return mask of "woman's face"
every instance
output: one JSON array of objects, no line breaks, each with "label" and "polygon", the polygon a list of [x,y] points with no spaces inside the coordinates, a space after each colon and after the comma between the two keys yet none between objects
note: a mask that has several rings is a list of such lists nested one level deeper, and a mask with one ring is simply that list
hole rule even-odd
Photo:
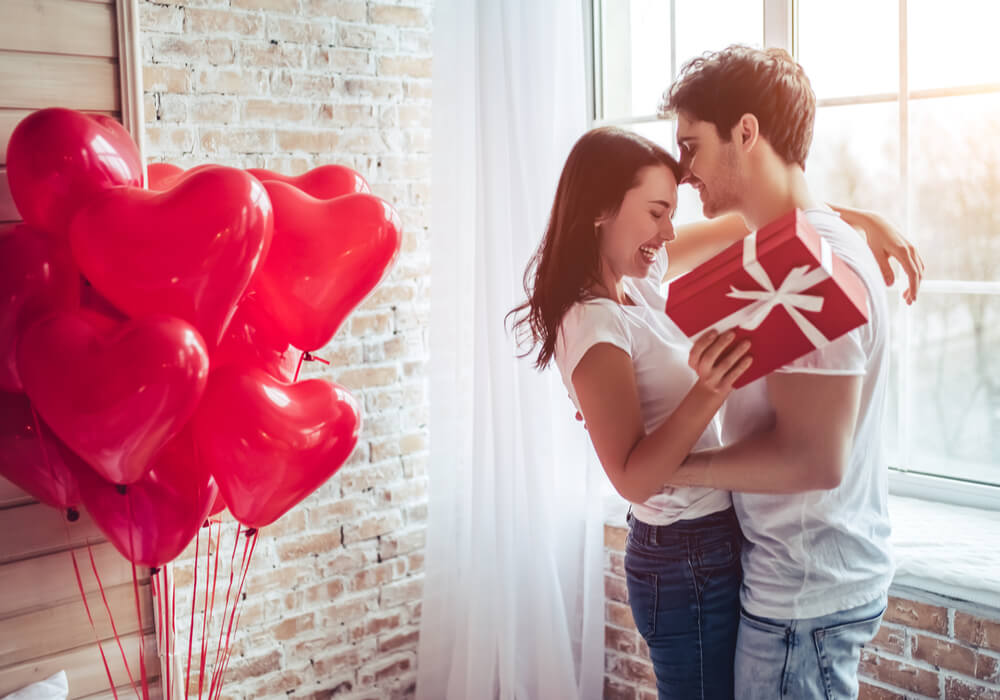
[{"label": "woman's face", "polygon": [[627,276],[641,278],[646,277],[660,247],[675,237],[671,218],[675,212],[677,200],[677,183],[671,170],[665,164],[643,167],[638,174],[638,184],[627,192],[617,213],[600,219],[596,223],[600,224],[601,234],[600,248],[603,268],[617,279]]}]

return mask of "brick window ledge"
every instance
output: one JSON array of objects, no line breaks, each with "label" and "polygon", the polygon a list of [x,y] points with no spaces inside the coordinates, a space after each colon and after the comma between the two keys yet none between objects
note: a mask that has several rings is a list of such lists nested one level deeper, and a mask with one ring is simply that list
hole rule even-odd
[{"label": "brick window ledge", "polygon": [[[893,530],[892,538],[897,567],[893,586],[922,591],[1000,610],[1000,512],[933,502],[913,498],[890,496],[889,507]],[[625,527],[625,516],[628,505],[615,494],[605,502],[605,525],[617,528]]]}]

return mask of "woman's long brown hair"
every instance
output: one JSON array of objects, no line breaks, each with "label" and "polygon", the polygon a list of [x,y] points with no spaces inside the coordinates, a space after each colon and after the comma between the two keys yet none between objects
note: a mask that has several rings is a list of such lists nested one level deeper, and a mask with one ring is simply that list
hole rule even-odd
[{"label": "woman's long brown hair", "polygon": [[638,184],[639,171],[647,166],[666,165],[680,183],[683,171],[677,161],[661,147],[640,135],[615,127],[600,127],[585,133],[573,147],[562,170],[548,225],[538,249],[529,262],[524,275],[524,284],[527,300],[509,312],[505,318],[515,317],[513,328],[518,345],[527,348],[519,357],[528,356],[540,345],[535,367],[544,369],[552,359],[561,321],[572,305],[590,296],[588,290],[591,285],[600,281],[600,232],[596,225],[597,220],[617,213],[627,192]]}]

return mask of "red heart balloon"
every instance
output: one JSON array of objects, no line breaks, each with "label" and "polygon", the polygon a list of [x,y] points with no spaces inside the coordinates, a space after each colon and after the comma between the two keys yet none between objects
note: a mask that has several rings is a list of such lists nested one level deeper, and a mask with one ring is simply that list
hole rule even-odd
[{"label": "red heart balloon", "polygon": [[18,367],[26,392],[53,431],[104,478],[119,485],[136,482],[146,473],[157,453],[182,427],[193,414],[207,382],[209,362],[204,342],[192,325],[173,317],[150,316],[124,323],[113,334],[102,334],[95,321],[82,313],[61,312],[38,321],[22,334],[18,347]]},{"label": "red heart balloon", "polygon": [[162,191],[171,188],[186,171],[181,167],[167,163],[159,162],[155,163],[150,163],[147,167],[147,189],[155,191]]},{"label": "red heart balloon", "polygon": [[190,430],[186,429],[165,446],[150,469],[142,479],[124,488],[124,492],[89,469],[84,469],[79,477],[82,500],[95,523],[124,557],[138,565],[155,568],[172,561],[185,549],[205,521],[218,495],[218,490],[205,465],[199,458]]},{"label": "red heart balloon", "polygon": [[296,347],[309,351],[322,347],[330,341],[345,318],[383,278],[394,262],[401,244],[401,229],[398,217],[389,204],[370,194],[351,194],[329,200],[316,199],[285,183],[265,182],[275,213],[275,234],[271,249],[252,286],[262,310],[278,333]]},{"label": "red heart balloon", "polygon": [[7,154],[7,165],[10,190],[17,208],[26,223],[41,230],[64,235],[75,212],[101,192],[113,187],[125,185],[139,187],[142,183],[142,161],[129,133],[116,120],[104,115],[91,115],[63,108],[50,108],[34,112],[20,121],[10,136]]},{"label": "red heart balloon", "polygon": [[273,223],[269,197],[259,182],[241,170],[215,166],[183,178],[175,187],[161,194],[129,187],[108,191],[80,211],[71,225],[70,240],[75,260],[92,285],[115,306],[133,317],[160,311],[188,321],[199,330],[211,349],[218,343],[271,240]]},{"label": "red heart balloon", "polygon": [[294,379],[301,352],[289,344],[272,326],[262,314],[255,294],[251,292],[244,297],[218,348],[212,353],[211,362],[213,371],[229,364],[241,364],[249,368],[254,367],[262,369],[272,376],[283,381],[290,382]]},{"label": "red heart balloon", "polygon": [[[209,517],[219,514],[226,509],[226,505],[220,493],[218,493],[209,512]],[[214,477],[212,483],[215,487]]]},{"label": "red heart balloon", "polygon": [[371,190],[366,180],[357,172],[347,167],[339,165],[323,165],[298,176],[287,176],[265,169],[250,169],[246,171],[262,182],[276,181],[288,184],[316,199],[329,199],[352,193],[370,193]]},{"label": "red heart balloon", "polygon": [[232,364],[213,373],[193,423],[196,441],[233,516],[247,527],[258,528],[272,523],[324,483],[346,460],[356,445],[360,429],[360,413],[356,402],[346,389],[321,379],[313,379],[292,384],[281,382],[258,369],[244,370]]},{"label": "red heart balloon", "polygon": [[80,302],[79,274],[70,256],[66,244],[48,235],[24,225],[8,225],[0,227],[0,390],[19,392],[24,390],[16,368],[16,343],[19,336],[29,325],[49,312],[76,308]]},{"label": "red heart balloon", "polygon": [[216,164],[204,164],[185,170],[175,165],[164,163],[152,163],[147,168],[148,190],[165,191],[174,187],[189,176],[203,171],[207,169],[222,167]]},{"label": "red heart balloon", "polygon": [[85,468],[85,464],[55,436],[44,422],[32,412],[30,402],[24,394],[0,393],[0,473],[5,477],[41,502],[58,509],[68,509],[81,502],[75,471],[80,468]]}]

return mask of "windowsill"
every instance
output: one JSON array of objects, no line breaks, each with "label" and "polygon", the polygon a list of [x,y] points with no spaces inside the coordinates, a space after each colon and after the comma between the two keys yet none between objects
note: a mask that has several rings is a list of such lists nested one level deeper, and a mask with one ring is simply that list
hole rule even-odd
[{"label": "windowsill", "polygon": [[[890,495],[889,510],[893,531],[892,538],[897,567],[893,584],[994,608],[1000,610],[1000,512],[934,502],[919,499]],[[605,523],[623,528],[628,505],[617,496],[606,500]]]},{"label": "windowsill", "polygon": [[934,502],[909,497],[889,496],[889,512],[893,530],[892,539],[897,566],[894,584],[909,587],[1000,609],[1000,512]]}]

